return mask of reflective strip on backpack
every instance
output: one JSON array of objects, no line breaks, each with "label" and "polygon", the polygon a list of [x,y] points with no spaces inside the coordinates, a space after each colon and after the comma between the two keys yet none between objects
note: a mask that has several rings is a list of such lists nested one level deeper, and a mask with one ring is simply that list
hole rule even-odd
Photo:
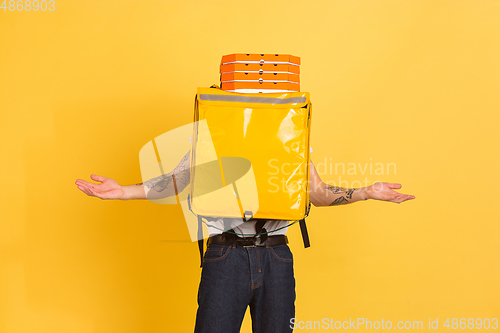
[{"label": "reflective strip on backpack", "polygon": [[209,101],[233,102],[252,103],[282,104],[293,104],[304,103],[308,100],[306,97],[302,97],[278,98],[255,97],[241,96],[218,95],[200,94],[199,96],[200,100]]}]

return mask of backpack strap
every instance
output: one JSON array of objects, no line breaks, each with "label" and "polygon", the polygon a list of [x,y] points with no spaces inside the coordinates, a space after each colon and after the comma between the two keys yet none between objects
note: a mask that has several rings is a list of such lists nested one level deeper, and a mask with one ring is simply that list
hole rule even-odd
[{"label": "backpack strap", "polygon": [[[200,267],[202,267],[203,261],[203,253],[204,247],[203,243],[204,239],[203,238],[203,229],[202,225],[203,221],[201,216],[197,215],[198,224],[197,236],[198,240],[198,244],[200,256]],[[187,198],[188,206],[189,210],[194,214],[196,215],[192,210],[191,208],[190,201],[190,194],[188,194]]]},{"label": "backpack strap", "polygon": [[310,243],[307,229],[305,221],[305,218],[303,218],[303,219],[299,221],[299,223],[303,240],[304,246],[306,248],[310,247]]},{"label": "backpack strap", "polygon": [[259,236],[262,243],[264,243],[269,235],[266,233],[266,229],[263,228],[265,223],[268,221],[266,220],[257,220],[257,221],[255,225],[256,234],[265,233]]},{"label": "backpack strap", "polygon": [[203,237],[202,218],[201,216],[196,217],[198,218],[198,244],[200,256],[200,267],[204,266],[203,265],[203,246],[204,248],[203,241],[204,241]]},{"label": "backpack strap", "polygon": [[311,201],[309,201],[305,217],[301,220],[299,221],[299,225],[300,227],[304,245],[305,249],[306,248],[310,247],[310,243],[307,229],[305,221],[305,219],[309,214],[311,207]]}]

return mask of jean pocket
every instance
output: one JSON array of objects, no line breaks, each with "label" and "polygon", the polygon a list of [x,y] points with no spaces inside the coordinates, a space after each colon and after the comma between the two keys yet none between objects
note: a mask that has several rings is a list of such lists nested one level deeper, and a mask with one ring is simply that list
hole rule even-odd
[{"label": "jean pocket", "polygon": [[228,245],[216,244],[209,244],[207,250],[206,250],[203,258],[203,262],[214,262],[222,260],[222,259],[226,258],[230,251],[230,246]]},{"label": "jean pocket", "polygon": [[278,245],[270,247],[271,254],[278,260],[280,261],[289,263],[293,263],[293,256],[291,251],[288,246],[288,245],[284,244],[282,245]]}]

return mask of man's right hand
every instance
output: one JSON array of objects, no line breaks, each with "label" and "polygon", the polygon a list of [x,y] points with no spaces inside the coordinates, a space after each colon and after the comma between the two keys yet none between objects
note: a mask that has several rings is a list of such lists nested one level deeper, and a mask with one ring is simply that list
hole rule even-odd
[{"label": "man's right hand", "polygon": [[125,200],[125,192],[126,192],[122,186],[118,184],[115,180],[108,178],[95,175],[91,175],[91,179],[100,183],[98,184],[92,183],[79,179],[77,179],[75,183],[81,191],[83,191],[85,194],[103,199],[118,199]]}]

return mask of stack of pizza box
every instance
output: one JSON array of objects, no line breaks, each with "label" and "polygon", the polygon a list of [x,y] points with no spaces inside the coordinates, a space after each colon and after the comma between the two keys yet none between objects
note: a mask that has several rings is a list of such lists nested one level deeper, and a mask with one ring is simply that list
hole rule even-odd
[{"label": "stack of pizza box", "polygon": [[220,67],[221,83],[221,89],[229,92],[246,93],[269,93],[296,92],[300,92],[300,58],[292,55],[276,54],[232,54],[223,56]]}]

